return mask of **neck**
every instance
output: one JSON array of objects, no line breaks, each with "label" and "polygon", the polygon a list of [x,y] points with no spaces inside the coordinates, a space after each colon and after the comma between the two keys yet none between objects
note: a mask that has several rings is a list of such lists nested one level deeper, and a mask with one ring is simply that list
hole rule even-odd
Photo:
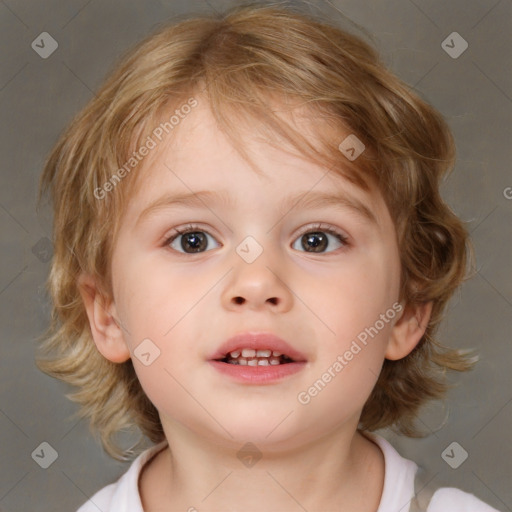
[{"label": "neck", "polygon": [[360,512],[376,512],[383,489],[384,471],[384,457],[379,447],[358,432],[336,432],[312,443],[295,449],[279,450],[275,447],[258,448],[261,458],[250,459],[250,450],[241,449],[243,443],[231,448],[216,443],[174,425],[166,431],[169,446],[148,463],[141,475],[139,486],[144,510],[201,511],[207,512],[217,510],[242,510],[246,512],[276,511],[321,511],[330,510]]}]

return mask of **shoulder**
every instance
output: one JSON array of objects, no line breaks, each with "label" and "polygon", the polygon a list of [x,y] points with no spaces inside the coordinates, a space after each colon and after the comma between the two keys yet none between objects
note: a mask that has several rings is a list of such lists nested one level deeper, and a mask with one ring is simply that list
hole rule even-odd
[{"label": "shoulder", "polygon": [[467,493],[455,488],[441,488],[435,492],[428,507],[427,512],[444,512],[447,510],[456,510],[459,512],[498,512],[498,510],[486,504],[471,494]]},{"label": "shoulder", "polygon": [[384,454],[385,462],[385,469],[384,486],[380,505],[377,512],[389,512],[400,510],[405,512],[404,503],[409,504],[408,512],[418,511],[429,512],[445,512],[449,511],[466,512],[499,512],[472,495],[458,489],[446,487],[442,488],[431,487],[428,476],[422,472],[414,462],[401,456],[387,440],[378,435],[365,432],[363,434],[378,445]]},{"label": "shoulder", "polygon": [[97,512],[99,508],[99,510],[107,512],[112,509],[111,505],[112,497],[115,492],[116,488],[119,484],[119,482],[108,485],[97,492],[85,503],[76,511],[79,512]]},{"label": "shoulder", "polygon": [[380,504],[377,512],[394,512],[400,510],[404,511],[404,504],[411,500],[414,493],[414,481],[416,472],[418,468],[414,462],[402,457],[387,440],[378,435],[366,432],[360,432],[366,437],[377,445],[383,453],[385,466],[383,487]]},{"label": "shoulder", "polygon": [[144,465],[159,452],[167,446],[167,442],[163,441],[141,453],[131,464],[128,470],[121,476],[117,482],[108,485],[97,492],[85,503],[76,512],[98,512],[99,509],[103,512],[143,512],[138,486],[139,476]]}]

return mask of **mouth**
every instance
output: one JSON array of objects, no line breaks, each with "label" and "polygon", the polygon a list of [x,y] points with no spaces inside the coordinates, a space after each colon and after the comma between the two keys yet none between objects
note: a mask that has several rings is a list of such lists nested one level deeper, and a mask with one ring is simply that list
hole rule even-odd
[{"label": "mouth", "polygon": [[295,362],[292,358],[275,350],[267,349],[260,349],[245,348],[229,352],[225,357],[216,360],[227,364],[247,366],[273,366],[287,364]]},{"label": "mouth", "polygon": [[269,384],[290,377],[305,368],[307,360],[304,355],[285,341],[270,333],[250,332],[236,335],[225,342],[219,348],[209,359],[212,366],[222,374],[239,382],[247,384]]},{"label": "mouth", "polygon": [[306,362],[306,356],[300,352],[284,340],[270,333],[256,332],[247,332],[233,336],[226,341],[210,356],[210,360],[236,365],[253,366],[274,366],[288,364],[296,362]]}]

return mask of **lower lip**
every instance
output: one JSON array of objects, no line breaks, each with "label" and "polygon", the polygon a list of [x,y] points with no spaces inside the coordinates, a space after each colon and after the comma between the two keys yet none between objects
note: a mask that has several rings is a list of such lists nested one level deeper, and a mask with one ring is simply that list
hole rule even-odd
[{"label": "lower lip", "polygon": [[240,382],[251,384],[263,384],[272,383],[283,379],[301,371],[305,366],[306,362],[296,362],[277,365],[259,366],[253,366],[232,364],[214,360],[209,362],[216,370]]}]

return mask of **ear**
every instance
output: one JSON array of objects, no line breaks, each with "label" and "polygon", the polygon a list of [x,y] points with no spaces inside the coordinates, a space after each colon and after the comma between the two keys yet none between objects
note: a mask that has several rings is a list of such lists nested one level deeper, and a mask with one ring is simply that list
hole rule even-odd
[{"label": "ear", "polygon": [[421,339],[424,334],[431,316],[433,303],[429,302],[417,305],[407,305],[404,310],[401,316],[393,327],[387,349],[385,354],[385,358],[391,360],[398,360],[403,358],[409,354],[414,349]]},{"label": "ear", "polygon": [[93,278],[86,274],[81,274],[78,280],[78,287],[87,312],[92,335],[98,351],[107,359],[116,363],[121,363],[126,361],[131,357],[130,352],[124,340],[123,333],[116,319],[117,316],[114,302],[100,293]]}]

